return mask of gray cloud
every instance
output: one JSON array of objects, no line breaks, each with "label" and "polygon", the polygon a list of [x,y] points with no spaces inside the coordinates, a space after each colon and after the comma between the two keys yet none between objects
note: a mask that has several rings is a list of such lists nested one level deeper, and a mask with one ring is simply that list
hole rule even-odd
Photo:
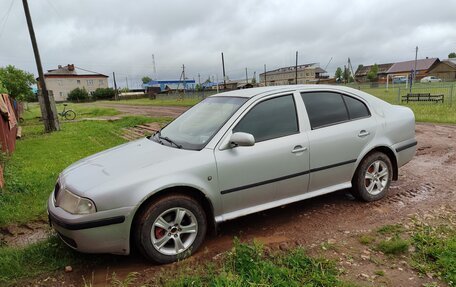
[{"label": "gray cloud", "polygon": [[[434,57],[445,58],[449,52],[456,50],[456,2],[450,0],[429,2],[403,1],[365,1],[361,0],[333,1],[187,1],[181,0],[161,1],[139,0],[135,1],[81,0],[29,0],[43,63],[45,69],[55,68],[59,64],[73,63],[81,67],[110,75],[114,70],[119,77],[120,86],[124,86],[124,78],[128,76],[132,84],[138,84],[142,75],[153,75],[152,58],[154,53],[159,79],[179,78],[182,64],[186,64],[188,77],[197,78],[199,72],[203,80],[212,75],[222,77],[220,53],[224,52],[228,77],[233,79],[245,77],[245,67],[249,70],[250,77],[263,71],[263,63],[271,69],[294,64],[294,54],[297,49],[300,54],[300,63],[318,62],[324,67],[332,57],[328,70],[332,75],[338,66],[344,66],[349,56],[355,68],[359,64],[369,64],[414,59],[415,46],[419,45],[419,57]],[[2,0],[0,4],[0,65],[12,64],[37,74],[21,1],[16,0],[6,23],[5,16],[11,0]]]}]

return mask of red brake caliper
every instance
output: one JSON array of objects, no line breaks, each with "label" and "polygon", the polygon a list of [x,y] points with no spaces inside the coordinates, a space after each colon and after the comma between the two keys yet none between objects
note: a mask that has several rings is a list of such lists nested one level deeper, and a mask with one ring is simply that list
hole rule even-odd
[{"label": "red brake caliper", "polygon": [[159,239],[163,237],[164,235],[165,237],[166,230],[160,227],[156,227],[154,232],[155,234],[156,239]]}]

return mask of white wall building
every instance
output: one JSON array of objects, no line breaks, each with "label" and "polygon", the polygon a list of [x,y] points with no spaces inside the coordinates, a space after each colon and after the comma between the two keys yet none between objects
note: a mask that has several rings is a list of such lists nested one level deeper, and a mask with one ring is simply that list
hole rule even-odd
[{"label": "white wall building", "polygon": [[83,88],[90,93],[94,91],[98,88],[108,88],[108,76],[99,73],[93,72],[76,67],[72,64],[68,64],[67,66],[63,66],[59,65],[57,69],[51,70],[44,74],[47,89],[52,92],[53,95],[56,102],[61,102],[67,100],[68,93],[77,88]]}]

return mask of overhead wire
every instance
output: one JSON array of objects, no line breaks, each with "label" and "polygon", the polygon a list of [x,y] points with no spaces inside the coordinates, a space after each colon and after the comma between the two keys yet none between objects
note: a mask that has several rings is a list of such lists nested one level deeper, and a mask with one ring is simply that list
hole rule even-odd
[{"label": "overhead wire", "polygon": [[1,39],[4,29],[8,20],[10,14],[12,10],[13,5],[14,7],[14,1],[16,0],[11,0],[10,6],[9,7],[7,11],[0,21],[0,26],[1,24],[0,31],[0,39]]}]

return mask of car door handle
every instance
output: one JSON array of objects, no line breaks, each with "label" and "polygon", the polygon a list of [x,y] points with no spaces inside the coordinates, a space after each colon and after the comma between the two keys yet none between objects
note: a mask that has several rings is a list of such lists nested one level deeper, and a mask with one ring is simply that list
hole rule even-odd
[{"label": "car door handle", "polygon": [[303,152],[307,150],[307,147],[303,147],[299,145],[297,146],[295,146],[291,152],[294,153],[298,153]]},{"label": "car door handle", "polygon": [[365,137],[371,134],[369,132],[365,130],[361,130],[358,135],[358,137]]}]

